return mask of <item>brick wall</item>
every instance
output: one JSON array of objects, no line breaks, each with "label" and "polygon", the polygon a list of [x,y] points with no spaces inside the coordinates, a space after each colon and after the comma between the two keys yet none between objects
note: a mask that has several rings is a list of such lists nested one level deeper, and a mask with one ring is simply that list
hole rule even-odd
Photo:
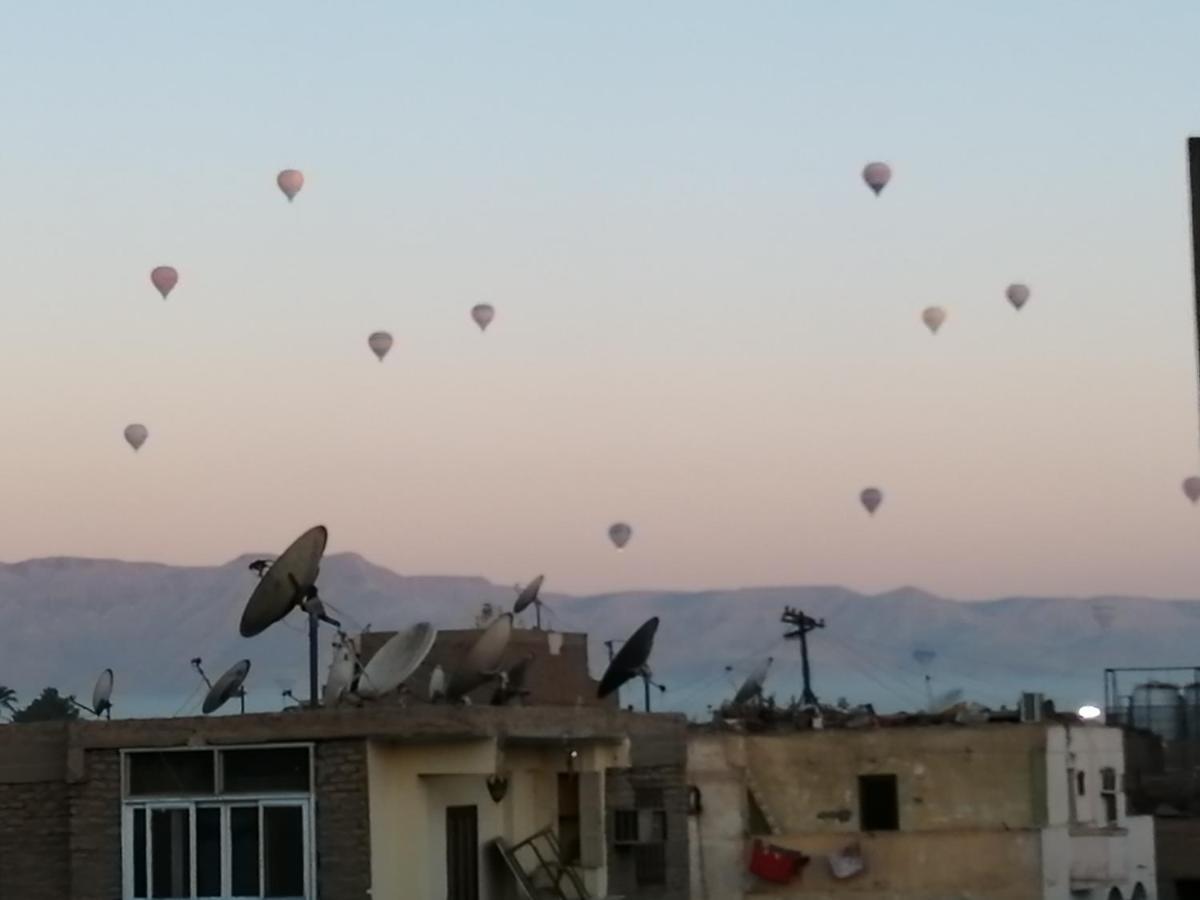
[{"label": "brick wall", "polygon": [[69,851],[67,823],[68,809],[67,785],[59,783],[0,784],[0,900],[71,900],[68,863]]},{"label": "brick wall", "polygon": [[121,785],[119,752],[115,750],[97,750],[84,753],[82,772],[67,787],[69,795],[69,867],[71,887],[71,900],[116,900],[121,897],[122,885],[121,876]]},{"label": "brick wall", "polygon": [[319,743],[316,748],[316,800],[318,885],[320,900],[362,900],[369,897],[371,868],[366,743],[361,740],[339,740]]}]

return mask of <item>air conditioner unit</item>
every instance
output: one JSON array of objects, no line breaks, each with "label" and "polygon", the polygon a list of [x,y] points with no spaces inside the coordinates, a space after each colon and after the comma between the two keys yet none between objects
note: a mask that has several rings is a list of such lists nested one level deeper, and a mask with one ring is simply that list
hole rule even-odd
[{"label": "air conditioner unit", "polygon": [[1020,712],[1020,721],[1024,723],[1032,723],[1041,722],[1043,718],[1044,695],[1040,693],[1025,692],[1021,694],[1019,706]]}]

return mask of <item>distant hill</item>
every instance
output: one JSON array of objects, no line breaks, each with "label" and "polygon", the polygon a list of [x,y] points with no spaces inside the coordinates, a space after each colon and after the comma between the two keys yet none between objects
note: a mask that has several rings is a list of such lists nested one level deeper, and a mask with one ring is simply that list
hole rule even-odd
[{"label": "distant hill", "polygon": [[[788,604],[826,621],[826,628],[811,635],[815,689],[823,700],[871,701],[883,709],[916,708],[925,702],[924,672],[930,672],[936,692],[960,686],[969,698],[993,705],[1014,704],[1019,690],[1042,690],[1065,706],[1103,699],[1102,672],[1106,666],[1190,665],[1200,660],[1200,602],[1121,597],[1079,599],[1018,597],[966,604],[909,587],[873,596],[838,587],[808,586],[689,592],[649,591],[575,597],[547,594],[550,625],[591,634],[592,671],[599,674],[606,658],[603,640],[622,638],[652,614],[662,617],[653,663],[656,677],[670,689],[655,705],[697,713],[733,692],[733,681],[766,654],[777,658],[767,685],[781,700],[800,691],[798,647],[782,640],[781,611]],[[249,554],[221,566],[195,567],[70,558],[38,559],[0,567],[0,682],[14,687],[24,701],[48,683],[86,700],[96,673],[108,665],[115,669],[118,714],[172,714],[198,706],[197,680],[188,660],[201,655],[212,677],[242,656],[253,659],[248,709],[277,709],[284,685],[304,693],[304,630],[299,616],[250,641],[236,632],[242,603],[254,583]],[[514,590],[477,577],[402,576],[351,553],[327,557],[322,572],[323,597],[353,625],[388,630],[424,619],[446,627],[468,627],[484,602],[510,605]],[[935,653],[926,670],[913,657],[918,647]]]}]

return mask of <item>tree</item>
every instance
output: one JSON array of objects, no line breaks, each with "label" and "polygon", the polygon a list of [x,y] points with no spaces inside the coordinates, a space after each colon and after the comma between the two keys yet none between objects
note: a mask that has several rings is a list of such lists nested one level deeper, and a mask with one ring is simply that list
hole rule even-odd
[{"label": "tree", "polygon": [[46,687],[39,696],[25,707],[15,712],[12,716],[13,723],[25,723],[70,720],[77,719],[79,715],[78,709],[74,704],[74,696],[62,697],[55,687]]},{"label": "tree", "polygon": [[12,689],[6,686],[0,685],[0,710],[6,711],[10,717],[15,712],[18,702],[16,692]]}]

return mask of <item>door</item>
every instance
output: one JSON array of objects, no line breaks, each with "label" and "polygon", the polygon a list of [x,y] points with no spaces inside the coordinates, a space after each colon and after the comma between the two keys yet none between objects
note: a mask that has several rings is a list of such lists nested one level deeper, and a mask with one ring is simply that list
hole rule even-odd
[{"label": "door", "polygon": [[447,806],[446,818],[447,900],[479,900],[479,876],[478,865],[479,855],[477,806]]}]

